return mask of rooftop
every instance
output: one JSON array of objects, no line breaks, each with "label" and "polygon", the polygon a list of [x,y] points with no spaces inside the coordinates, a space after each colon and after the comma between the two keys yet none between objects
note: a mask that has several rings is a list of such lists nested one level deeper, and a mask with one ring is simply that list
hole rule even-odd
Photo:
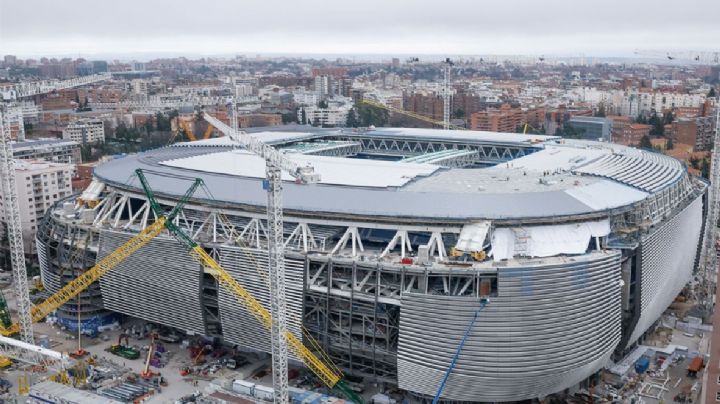
[{"label": "rooftop", "polygon": [[[484,144],[502,143],[535,148],[535,152],[492,167],[454,169],[418,162],[388,161],[320,156],[290,153],[286,156],[301,166],[312,164],[323,179],[319,184],[299,185],[286,175],[284,202],[286,210],[325,216],[329,214],[424,218],[428,220],[519,219],[602,214],[606,210],[627,207],[675,183],[686,175],[685,167],[673,158],[613,144],[588,141],[557,140],[553,137],[495,133],[383,128],[362,133],[390,139],[399,136],[446,141],[465,139]],[[99,166],[95,171],[95,176],[108,184],[141,192],[137,182],[128,184],[128,179],[137,167],[155,171],[150,180],[157,193],[172,197],[181,196],[188,187],[187,178],[201,177],[206,183],[214,196],[195,196],[208,201],[261,208],[267,203],[261,182],[265,174],[264,161],[248,152],[234,149],[225,138],[183,144],[117,159]],[[272,142],[288,142],[339,135],[337,130],[313,132],[263,131],[254,135]]]}]

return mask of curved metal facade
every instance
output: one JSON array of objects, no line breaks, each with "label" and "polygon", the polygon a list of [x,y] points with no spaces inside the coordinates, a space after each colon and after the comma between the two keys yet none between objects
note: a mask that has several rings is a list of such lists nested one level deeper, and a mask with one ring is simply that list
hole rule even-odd
[{"label": "curved metal facade", "polygon": [[[619,252],[596,253],[587,259],[566,259],[559,264],[498,269],[498,294],[480,314],[443,393],[445,399],[471,401],[511,401],[537,398],[562,390],[583,380],[604,365],[621,338],[620,257]],[[398,387],[423,394],[434,395],[468,324],[471,320],[479,302],[474,298],[415,294],[405,294],[402,299],[398,353]]]},{"label": "curved metal facade", "polygon": [[651,233],[641,239],[640,250],[642,263],[641,267],[640,316],[628,342],[628,346],[635,342],[659,317],[691,279],[699,244],[702,228],[702,197],[698,197],[680,212],[657,228]]}]

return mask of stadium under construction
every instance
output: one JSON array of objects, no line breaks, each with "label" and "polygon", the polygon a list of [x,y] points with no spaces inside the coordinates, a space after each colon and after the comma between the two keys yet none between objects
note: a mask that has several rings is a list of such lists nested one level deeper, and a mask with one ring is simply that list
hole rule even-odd
[{"label": "stadium under construction", "polygon": [[[680,162],[663,155],[607,143],[567,140],[549,136],[482,132],[391,128],[360,130],[300,128],[260,129],[254,135],[279,149],[300,165],[311,164],[323,178],[319,184],[296,184],[288,177],[283,186],[288,328],[301,339],[301,325],[308,329],[345,373],[372,381],[388,382],[424,398],[434,395],[470,322],[477,316],[442,396],[455,401],[514,401],[543,397],[579,384],[631,348],[650,329],[693,275],[703,223],[703,202],[707,183],[691,175]],[[113,159],[96,168],[93,183],[76,199],[63,200],[47,213],[36,237],[43,283],[52,293],[156,220],[134,171],[143,168],[161,203],[173,207],[196,177],[205,183],[174,220],[197,241],[240,283],[269,308],[267,280],[265,161],[219,137]],[[168,235],[160,235],[80,295],[80,305],[73,301],[57,311],[58,320],[72,327],[79,315],[89,329],[111,321],[118,313],[173,327],[188,333],[216,337],[249,350],[270,352],[270,335],[205,269],[188,257],[184,247]],[[490,298],[485,310],[477,311],[480,298]]]}]

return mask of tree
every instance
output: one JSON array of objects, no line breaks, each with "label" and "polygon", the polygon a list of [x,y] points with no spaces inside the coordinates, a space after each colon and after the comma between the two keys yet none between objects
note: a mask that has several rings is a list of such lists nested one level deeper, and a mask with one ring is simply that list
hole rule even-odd
[{"label": "tree", "polygon": [[652,149],[652,144],[650,139],[649,136],[645,135],[640,139],[639,147],[643,149]]},{"label": "tree", "polygon": [[25,122],[24,125],[24,130],[27,135],[32,135],[33,131],[33,124],[28,122]]},{"label": "tree", "polygon": [[352,108],[348,113],[347,117],[346,124],[345,126],[351,128],[357,128],[359,125],[356,109]]},{"label": "tree", "polygon": [[303,125],[308,123],[307,121],[307,117],[306,113],[305,108],[302,108],[301,111],[301,122],[299,123],[303,124]]},{"label": "tree", "polygon": [[674,116],[672,112],[668,112],[663,115],[663,123],[666,124],[671,124],[674,120]]},{"label": "tree", "polygon": [[359,126],[366,127],[372,126],[379,127],[384,126],[388,123],[389,119],[389,115],[387,110],[379,108],[363,103],[356,105],[359,123]]},{"label": "tree", "polygon": [[465,112],[463,108],[459,108],[454,112],[453,116],[454,118],[461,119],[465,117]]},{"label": "tree", "polygon": [[635,122],[638,123],[643,124],[647,124],[648,122],[647,118],[644,115],[640,114],[636,117]]},{"label": "tree", "polygon": [[650,135],[658,137],[664,136],[664,126],[663,119],[659,118],[656,113],[649,118],[648,123],[653,126],[650,131]]},{"label": "tree", "polygon": [[711,98],[716,97],[716,92],[714,88],[712,86],[707,95],[708,98]]},{"label": "tree", "polygon": [[328,102],[324,100],[320,100],[318,103],[318,108],[325,109],[329,108],[328,107]]},{"label": "tree", "polygon": [[672,150],[674,147],[674,143],[672,139],[673,138],[671,138],[667,140],[666,145],[666,150]]},{"label": "tree", "polygon": [[595,113],[594,116],[597,117],[606,117],[606,112],[605,107],[603,103],[600,103],[598,109]]},{"label": "tree", "polygon": [[574,139],[582,139],[586,129],[572,127],[574,126],[567,124],[562,128],[557,128],[555,135],[557,136],[561,136],[565,138]]},{"label": "tree", "polygon": [[709,159],[706,157],[702,159],[701,170],[701,176],[706,179],[709,179],[710,167],[710,163]]}]

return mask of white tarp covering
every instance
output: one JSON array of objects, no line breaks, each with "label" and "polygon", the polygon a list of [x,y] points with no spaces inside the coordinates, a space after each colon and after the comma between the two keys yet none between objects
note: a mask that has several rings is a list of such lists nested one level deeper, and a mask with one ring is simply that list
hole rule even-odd
[{"label": "white tarp covering", "polygon": [[648,193],[629,186],[612,181],[604,179],[589,185],[567,189],[565,192],[586,205],[597,210],[601,210],[610,209],[631,204],[642,200],[648,197]]},{"label": "white tarp covering", "polygon": [[582,254],[586,252],[591,237],[600,237],[608,235],[610,231],[609,219],[604,219],[599,221],[545,226],[531,226],[519,228],[505,228],[495,229],[492,238],[492,249],[491,254],[495,261],[512,258],[517,252],[530,257],[546,257],[564,254]]},{"label": "white tarp covering", "polygon": [[456,245],[456,249],[469,252],[472,251],[479,251],[483,249],[483,244],[491,224],[491,221],[482,221],[480,222],[476,222],[464,225],[461,231]]},{"label": "white tarp covering", "polygon": [[[429,164],[407,163],[362,159],[351,159],[290,153],[285,156],[302,167],[310,163],[321,176],[320,184],[347,185],[365,187],[399,187],[418,177],[430,175],[441,167]],[[193,170],[254,178],[265,178],[265,163],[263,159],[249,152],[242,150],[236,150],[198,155],[191,157],[162,161],[161,165],[183,168]],[[282,177],[284,181],[294,181],[289,174],[283,172]]]}]

